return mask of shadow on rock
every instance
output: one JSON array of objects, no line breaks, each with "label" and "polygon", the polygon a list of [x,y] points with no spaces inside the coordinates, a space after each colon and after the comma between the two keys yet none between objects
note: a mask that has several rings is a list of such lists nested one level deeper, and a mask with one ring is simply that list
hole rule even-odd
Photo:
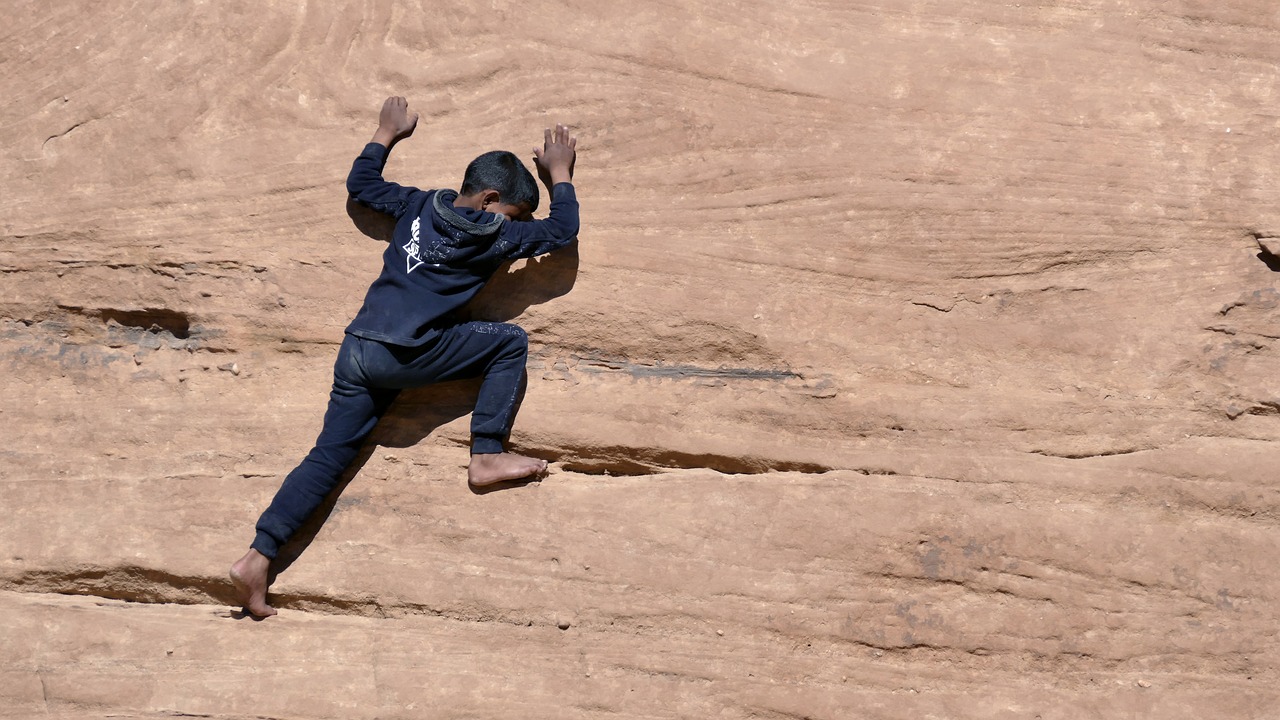
[{"label": "shadow on rock", "polygon": [[543,303],[564,295],[571,291],[576,282],[579,265],[578,242],[576,238],[569,245],[540,257],[510,262],[503,265],[464,310],[470,319],[505,322],[515,319],[531,306]]},{"label": "shadow on rock", "polygon": [[348,197],[346,204],[347,214],[357,229],[367,237],[385,242],[392,242],[396,219],[390,215],[382,213],[361,205]]}]

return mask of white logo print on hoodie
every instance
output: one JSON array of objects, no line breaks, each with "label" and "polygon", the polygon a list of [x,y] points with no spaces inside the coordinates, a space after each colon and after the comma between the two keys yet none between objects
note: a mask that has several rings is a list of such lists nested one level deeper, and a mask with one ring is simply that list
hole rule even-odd
[{"label": "white logo print on hoodie", "polygon": [[420,218],[415,217],[411,227],[411,239],[403,248],[407,254],[406,265],[407,269],[406,272],[411,273],[425,262],[420,258],[420,246],[419,242],[420,234]]}]

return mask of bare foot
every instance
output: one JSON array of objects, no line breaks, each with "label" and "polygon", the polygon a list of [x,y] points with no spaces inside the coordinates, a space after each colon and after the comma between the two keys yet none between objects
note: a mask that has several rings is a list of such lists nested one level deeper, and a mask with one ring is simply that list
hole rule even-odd
[{"label": "bare foot", "polygon": [[230,571],[230,577],[236,589],[239,601],[247,612],[258,617],[267,617],[276,615],[277,611],[266,603],[266,597],[270,559],[251,548],[244,556],[233,564]]},{"label": "bare foot", "polygon": [[472,454],[468,470],[468,480],[471,485],[481,487],[505,481],[515,480],[538,474],[546,470],[547,464],[545,460],[527,457],[512,453]]}]

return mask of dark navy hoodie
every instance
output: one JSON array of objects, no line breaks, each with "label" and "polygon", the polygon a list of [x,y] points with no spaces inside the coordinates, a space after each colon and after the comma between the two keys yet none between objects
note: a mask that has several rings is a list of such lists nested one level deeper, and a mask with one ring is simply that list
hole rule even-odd
[{"label": "dark navy hoodie", "polygon": [[356,159],[347,180],[347,190],[357,203],[398,218],[392,240],[383,255],[383,270],[367,291],[363,306],[345,332],[353,335],[402,346],[420,346],[432,336],[427,332],[472,299],[504,261],[541,255],[571,243],[579,231],[579,207],[572,183],[554,185],[548,220],[511,221],[502,215],[452,206],[458,194],[452,190],[422,190],[386,181],[381,175],[390,150],[378,143],[369,143]]}]

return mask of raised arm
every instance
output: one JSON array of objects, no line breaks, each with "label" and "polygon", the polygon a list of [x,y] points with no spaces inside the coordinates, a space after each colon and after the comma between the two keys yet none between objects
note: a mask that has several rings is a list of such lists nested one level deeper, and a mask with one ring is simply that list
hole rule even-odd
[{"label": "raised arm", "polygon": [[418,113],[408,114],[406,98],[396,96],[387,98],[382,107],[379,118],[379,125],[371,141],[356,159],[347,180],[347,188],[351,197],[359,203],[377,211],[400,217],[407,209],[410,196],[421,191],[416,188],[389,182],[383,178],[382,172],[391,148],[399,141],[410,136],[416,127]]},{"label": "raised arm", "polygon": [[551,198],[549,217],[545,220],[505,223],[503,227],[504,239],[513,245],[506,255],[511,258],[532,257],[546,253],[569,244],[577,236],[579,228],[579,208],[575,189],[571,182],[576,159],[576,137],[570,135],[568,126],[558,124],[553,132],[550,128],[544,131],[544,147],[534,149],[535,163],[539,176],[546,187]]}]

